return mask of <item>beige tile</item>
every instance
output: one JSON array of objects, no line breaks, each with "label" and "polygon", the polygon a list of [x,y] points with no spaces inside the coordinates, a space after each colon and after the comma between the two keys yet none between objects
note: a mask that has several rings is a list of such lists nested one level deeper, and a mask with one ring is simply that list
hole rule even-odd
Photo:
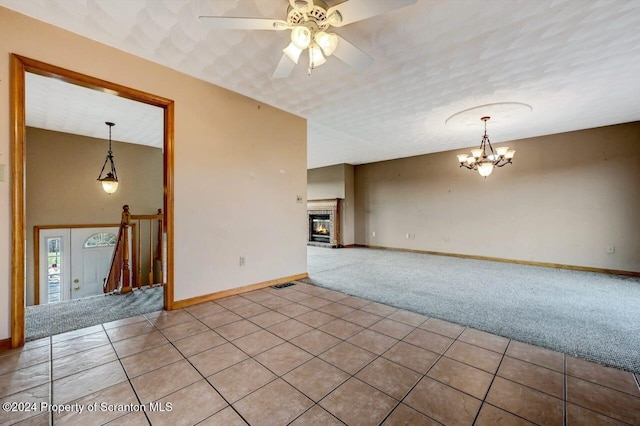
[{"label": "beige tile", "polygon": [[445,356],[486,371],[494,375],[502,359],[502,355],[470,344],[459,341],[455,341],[444,354]]},{"label": "beige tile", "polygon": [[359,309],[371,303],[371,301],[353,296],[349,296],[345,298],[344,298],[339,301],[341,304],[349,306],[356,309]]},{"label": "beige tile", "polygon": [[409,311],[403,310],[398,310],[387,317],[390,319],[400,322],[404,323],[411,326],[417,327],[430,318],[424,315]]},{"label": "beige tile", "polygon": [[92,348],[110,343],[106,333],[102,330],[101,332],[89,334],[66,340],[59,341],[52,343],[52,358],[54,359],[84,351]]},{"label": "beige tile", "polygon": [[256,356],[255,359],[270,370],[279,376],[281,376],[312,358],[313,356],[307,352],[287,342],[271,349]]},{"label": "beige tile", "polygon": [[326,299],[319,297],[311,297],[309,298],[303,299],[297,302],[298,303],[313,309],[317,309],[327,305],[331,304],[332,302]]},{"label": "beige tile", "polygon": [[132,412],[107,423],[106,422],[106,426],[146,426],[150,425],[144,413],[140,412]]},{"label": "beige tile", "polygon": [[134,323],[108,329],[106,332],[111,342],[115,342],[121,340],[129,338],[148,333],[155,330],[155,328],[152,324],[147,321],[140,321]]},{"label": "beige tile", "polygon": [[400,401],[414,385],[422,378],[421,374],[381,357],[375,360],[357,373],[356,377],[377,389]]},{"label": "beige tile", "polygon": [[10,350],[0,351],[0,357],[12,354],[13,351],[17,351],[28,350],[44,346],[51,346],[51,337],[45,337],[35,340],[27,341],[23,347]]},{"label": "beige tile", "polygon": [[293,302],[290,302],[292,301],[279,297],[275,296],[271,296],[270,298],[262,300],[259,303],[264,306],[268,307],[269,309],[276,310]]},{"label": "beige tile", "polygon": [[249,318],[260,314],[269,311],[269,308],[263,306],[257,303],[253,302],[234,309],[233,312],[245,318]]},{"label": "beige tile", "polygon": [[189,360],[204,377],[209,376],[248,358],[246,354],[230,343],[226,343],[199,353],[188,358]]},{"label": "beige tile", "polygon": [[395,321],[385,318],[372,325],[370,329],[397,339],[401,339],[408,335],[409,333],[413,331],[415,327],[411,326]]},{"label": "beige tile", "polygon": [[232,310],[251,303],[251,300],[248,299],[239,295],[231,296],[216,300],[216,303],[228,309]]},{"label": "beige tile", "polygon": [[[13,424],[23,420],[37,416],[42,413],[49,413],[45,405],[40,405],[43,403],[48,404],[50,401],[50,387],[49,382],[41,385],[37,386],[0,398],[0,404],[8,403],[13,405],[10,410],[3,410],[0,419],[0,424],[3,425]],[[25,410],[19,409],[18,403],[31,404],[35,404],[29,407],[34,410]]]},{"label": "beige tile", "polygon": [[317,358],[314,358],[306,363],[296,368],[284,376],[283,379],[292,385],[306,396],[315,401],[319,401],[323,398],[330,392],[351,377],[339,369]]},{"label": "beige tile", "polygon": [[435,420],[444,424],[459,425],[472,425],[482,402],[464,393],[436,381],[428,377],[424,377],[409,394],[404,400],[404,403]]},{"label": "beige tile", "polygon": [[563,401],[546,394],[496,376],[487,396],[486,402],[538,424],[550,425],[562,425],[563,421]]},{"label": "beige tile", "polygon": [[399,404],[384,422],[382,426],[436,426],[441,424],[411,408],[404,404]]},{"label": "beige tile", "polygon": [[483,400],[490,385],[493,378],[493,375],[481,370],[442,356],[429,371],[427,376],[477,398]]},{"label": "beige tile", "polygon": [[127,380],[126,375],[119,361],[113,361],[106,364],[76,373],[72,375],[53,381],[53,389],[52,402],[55,404],[63,404],[105,389],[109,387]]},{"label": "beige tile", "polygon": [[180,424],[189,425],[193,425],[205,419],[224,408],[228,405],[218,393],[208,384],[206,380],[200,380],[169,395],[157,401],[155,406],[164,407],[166,411],[152,410],[148,410],[147,413],[152,425],[167,425],[172,426]]},{"label": "beige tile", "polygon": [[147,319],[142,315],[138,315],[136,316],[117,320],[102,324],[105,330],[120,327],[138,322],[145,321],[146,323]]},{"label": "beige tile", "polygon": [[182,310],[175,310],[173,311],[163,311],[157,316],[153,318],[149,318],[149,316],[145,315],[149,320],[149,322],[159,329],[163,329],[169,327],[185,322],[193,320],[193,316],[186,312]]},{"label": "beige tile", "polygon": [[227,342],[226,340],[212,330],[210,330],[203,333],[196,334],[183,339],[178,340],[173,343],[178,350],[186,357],[188,357],[208,349],[218,346]]},{"label": "beige tile", "polygon": [[151,401],[155,401],[167,395],[194,383],[202,378],[195,368],[189,364],[186,360],[182,360],[157,369],[145,374],[132,379],[131,382],[141,402],[145,404]]},{"label": "beige tile", "polygon": [[382,317],[371,313],[360,310],[356,310],[344,316],[341,319],[354,323],[363,327],[369,327],[377,322],[382,319]]},{"label": "beige tile", "polygon": [[281,307],[277,309],[277,312],[281,313],[289,317],[294,318],[298,316],[312,311],[312,309],[302,305],[296,303],[292,303]]},{"label": "beige tile", "polygon": [[566,407],[566,426],[621,426],[626,424],[609,417],[603,415],[579,406],[567,402]]},{"label": "beige tile", "polygon": [[501,364],[497,374],[502,377],[546,393],[561,399],[564,399],[564,375],[555,371],[526,362],[505,356]]},{"label": "beige tile", "polygon": [[640,397],[640,391],[634,377],[633,373],[627,372],[570,356],[566,357],[567,374],[575,377],[602,385],[631,395]]},{"label": "beige tile", "polygon": [[303,414],[290,424],[292,426],[316,426],[320,425],[325,426],[341,426],[344,424],[338,420],[332,415],[318,405],[315,405]]},{"label": "beige tile", "polygon": [[[112,421],[122,416],[127,413],[120,410],[108,408],[120,405],[138,405],[138,401],[129,382],[125,381],[85,396],[77,400],[73,401],[73,405],[77,405],[83,411],[77,410],[55,413],[53,415],[53,424],[76,425],[82,426],[87,425],[103,424]],[[98,406],[94,406],[97,402]]]},{"label": "beige tile", "polygon": [[449,347],[453,342],[453,340],[447,337],[434,333],[418,328],[405,337],[403,341],[439,354],[444,354]]},{"label": "beige tile", "polygon": [[400,341],[381,356],[409,368],[422,374],[426,373],[436,361],[439,357],[439,355],[435,353],[407,343]]},{"label": "beige tile", "polygon": [[4,356],[0,356],[0,375],[23,368],[50,361],[50,348],[49,344],[44,346],[36,347],[32,349],[16,351],[9,355]]},{"label": "beige tile", "polygon": [[127,357],[121,359],[121,362],[129,378],[133,378],[149,372],[182,359],[182,355],[170,344],[166,344],[146,351],[140,352],[134,355]]},{"label": "beige tile", "polygon": [[293,319],[291,319],[275,325],[268,328],[269,331],[286,340],[289,340],[313,329],[312,327]]},{"label": "beige tile", "polygon": [[341,342],[341,340],[319,330],[313,330],[308,332],[290,340],[291,343],[315,355],[318,355]]},{"label": "beige tile", "polygon": [[339,318],[352,312],[356,309],[339,303],[331,303],[326,305],[319,308],[318,307],[318,311],[324,312],[337,318]]},{"label": "beige tile", "polygon": [[509,342],[509,339],[474,329],[468,328],[460,335],[458,339],[464,342],[503,354],[505,351]]},{"label": "beige tile", "polygon": [[640,398],[606,387],[590,382],[570,376],[566,376],[567,396],[567,401],[630,424],[640,424]]},{"label": "beige tile", "polygon": [[515,358],[563,373],[564,371],[564,354],[557,352],[512,340],[509,345],[505,355]]},{"label": "beige tile", "polygon": [[22,426],[49,426],[50,422],[50,413],[45,413],[47,414],[42,414],[27,418],[26,420],[20,422],[19,425]]},{"label": "beige tile", "polygon": [[96,326],[91,326],[67,332],[51,336],[51,342],[53,343],[60,342],[64,340],[73,339],[83,336],[91,334],[99,333],[104,331],[103,325],[94,325]]},{"label": "beige tile", "polygon": [[201,318],[223,312],[227,312],[226,308],[225,308],[213,302],[206,302],[201,304],[190,306],[183,309],[196,318]]},{"label": "beige tile", "polygon": [[304,323],[310,326],[315,327],[319,327],[335,319],[336,318],[323,312],[315,311],[311,311],[296,317],[296,320]]},{"label": "beige tile", "polygon": [[232,407],[228,407],[224,409],[206,419],[202,422],[197,424],[199,426],[246,426],[247,424],[235,411]]},{"label": "beige tile", "polygon": [[244,293],[243,292],[243,297],[254,302],[258,302],[262,300],[270,298],[272,295],[268,292],[266,290],[260,289],[259,290],[255,290],[250,292]]},{"label": "beige tile", "polygon": [[376,358],[376,355],[364,349],[346,342],[342,342],[331,349],[320,355],[320,358],[331,364],[352,375],[356,373],[366,365]]},{"label": "beige tile", "polygon": [[104,345],[82,352],[55,359],[52,362],[52,376],[54,380],[91,368],[106,364],[106,363],[117,360],[117,355],[111,345]]},{"label": "beige tile", "polygon": [[224,398],[231,403],[235,402],[274,380],[278,377],[253,359],[248,359],[206,378]]},{"label": "beige tile", "polygon": [[254,316],[252,316],[249,320],[255,324],[263,328],[267,328],[273,325],[280,323],[289,319],[290,318],[278,312],[272,311],[268,311],[261,314]]},{"label": "beige tile", "polygon": [[430,318],[420,326],[420,328],[455,339],[464,331],[466,327],[461,325],[438,319],[434,318]]},{"label": "beige tile", "polygon": [[528,421],[484,402],[477,419],[474,425],[479,426],[509,425],[516,426],[533,426],[534,424]]},{"label": "beige tile", "polygon": [[368,329],[362,331],[359,333],[348,339],[348,342],[358,346],[371,352],[380,355],[396,344],[398,340],[380,333]]},{"label": "beige tile", "polygon": [[0,397],[4,397],[48,382],[50,377],[50,364],[46,362],[43,363],[17,370],[4,374],[0,376]]},{"label": "beige tile", "polygon": [[242,317],[230,311],[226,310],[225,311],[199,318],[204,324],[213,329],[242,319]]},{"label": "beige tile", "polygon": [[399,310],[397,308],[382,304],[377,302],[373,302],[362,307],[360,309],[367,312],[372,313],[379,316],[386,317]]},{"label": "beige tile", "polygon": [[240,338],[234,341],[234,345],[242,350],[249,355],[253,356],[270,349],[285,342],[284,340],[266,330],[260,330],[256,332]]},{"label": "beige tile", "polygon": [[173,342],[180,339],[184,338],[209,330],[209,328],[201,322],[197,320],[192,320],[176,325],[167,327],[161,330],[167,339]]},{"label": "beige tile", "polygon": [[345,321],[341,319],[336,319],[319,327],[319,329],[334,336],[344,340],[358,333],[365,328],[350,322]]},{"label": "beige tile", "polygon": [[321,297],[330,301],[335,302],[344,299],[348,297],[348,295],[337,291],[332,290],[328,290],[328,291],[321,293],[320,296]]},{"label": "beige tile", "polygon": [[318,403],[326,410],[348,425],[365,425],[380,424],[394,407],[396,403],[394,399],[386,395],[378,390],[355,378],[351,378]]},{"label": "beige tile", "polygon": [[260,327],[246,320],[243,319],[238,321],[218,327],[214,330],[219,334],[226,339],[231,341],[260,330]]},{"label": "beige tile", "polygon": [[[256,425],[282,425],[287,424],[296,418],[314,404],[314,403],[291,386],[280,379],[279,378],[239,401],[233,405],[249,424]],[[273,397],[278,394],[278,398]]]},{"label": "beige tile", "polygon": [[113,344],[113,346],[117,354],[121,358],[159,346],[166,344],[169,341],[158,331],[154,331],[150,333],[119,341]]}]

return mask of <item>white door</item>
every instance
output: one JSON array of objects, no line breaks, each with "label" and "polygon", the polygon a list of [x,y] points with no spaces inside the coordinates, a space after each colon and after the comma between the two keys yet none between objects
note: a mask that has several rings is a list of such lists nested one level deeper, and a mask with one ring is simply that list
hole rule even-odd
[{"label": "white door", "polygon": [[109,227],[105,228],[71,228],[71,287],[70,295],[71,299],[103,294],[103,283],[107,276],[118,234],[118,227]]}]

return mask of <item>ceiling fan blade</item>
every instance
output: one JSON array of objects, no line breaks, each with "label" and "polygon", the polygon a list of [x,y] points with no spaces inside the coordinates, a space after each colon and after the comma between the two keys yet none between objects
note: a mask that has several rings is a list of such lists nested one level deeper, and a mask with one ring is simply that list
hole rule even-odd
[{"label": "ceiling fan blade", "polygon": [[294,68],[296,63],[291,60],[286,54],[283,54],[277,66],[272,75],[272,79],[285,78],[289,76]]},{"label": "ceiling fan blade", "polygon": [[363,70],[369,67],[374,61],[374,59],[352,44],[338,35],[338,43],[336,49],[332,55],[335,56],[344,62],[357,70]]},{"label": "ceiling fan blade", "polygon": [[285,21],[273,19],[255,18],[229,17],[219,16],[199,16],[200,20],[202,24],[212,29],[223,30],[284,30],[289,28],[289,25]]},{"label": "ceiling fan blade", "polygon": [[414,4],[418,0],[349,0],[332,7],[327,10],[327,16],[330,17],[334,12],[338,12],[341,17],[341,21],[332,21],[332,26],[337,27],[341,27],[362,20],[410,5]]}]

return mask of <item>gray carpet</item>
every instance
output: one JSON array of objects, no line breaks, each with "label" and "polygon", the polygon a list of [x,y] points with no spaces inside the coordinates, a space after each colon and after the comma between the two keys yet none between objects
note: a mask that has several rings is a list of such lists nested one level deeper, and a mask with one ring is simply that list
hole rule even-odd
[{"label": "gray carpet", "polygon": [[640,278],[440,256],[361,248],[331,249],[308,247],[308,282],[357,296],[490,332],[502,336],[544,347],[600,363],[634,372],[640,372]]},{"label": "gray carpet", "polygon": [[163,287],[153,287],[135,291],[121,295],[103,295],[41,305],[26,307],[25,322],[25,331],[26,341],[29,341],[78,329],[163,309]]}]

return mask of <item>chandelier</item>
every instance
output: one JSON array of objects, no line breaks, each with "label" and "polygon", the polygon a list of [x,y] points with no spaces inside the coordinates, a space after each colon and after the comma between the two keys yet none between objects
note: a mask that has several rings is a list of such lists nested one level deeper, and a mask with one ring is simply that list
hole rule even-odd
[{"label": "chandelier", "polygon": [[[109,128],[109,147],[105,161],[103,165],[100,173],[97,180],[102,183],[102,187],[105,192],[109,194],[116,192],[118,185],[118,181],[116,169],[114,164],[112,151],[111,128],[116,124],[111,122],[104,122]],[[110,172],[107,173],[103,178],[102,175],[105,170],[107,163],[110,163]]]},{"label": "chandelier", "polygon": [[[465,154],[461,154],[457,155],[459,163],[459,167],[464,167],[471,170],[477,170],[479,174],[485,178],[490,175],[495,167],[502,167],[507,164],[511,164],[516,151],[504,146],[498,147],[494,150],[487,134],[487,122],[491,117],[485,116],[480,119],[484,122],[484,134],[479,148],[471,150],[471,155]],[[489,151],[487,153],[487,146]]]}]

